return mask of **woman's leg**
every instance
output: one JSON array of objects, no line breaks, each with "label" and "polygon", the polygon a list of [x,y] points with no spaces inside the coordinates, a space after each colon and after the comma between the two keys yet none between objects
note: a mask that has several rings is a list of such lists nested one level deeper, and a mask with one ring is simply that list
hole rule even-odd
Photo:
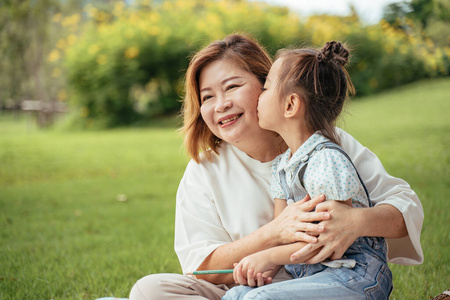
[{"label": "woman's leg", "polygon": [[129,296],[130,300],[149,300],[170,299],[179,300],[183,299],[190,300],[203,300],[207,299],[218,300],[225,294],[228,289],[226,285],[215,285],[206,281],[193,278],[189,276],[178,274],[153,274],[142,278],[136,282],[131,291]]}]

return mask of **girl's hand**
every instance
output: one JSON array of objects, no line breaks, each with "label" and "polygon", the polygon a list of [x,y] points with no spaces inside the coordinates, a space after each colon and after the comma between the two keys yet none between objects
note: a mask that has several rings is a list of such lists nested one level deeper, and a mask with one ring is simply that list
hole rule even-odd
[{"label": "girl's hand", "polygon": [[360,236],[360,229],[364,226],[361,222],[359,215],[360,209],[351,207],[339,201],[327,201],[316,205],[316,212],[329,212],[332,216],[330,220],[322,221],[320,224],[324,226],[325,230],[319,235],[318,242],[314,244],[309,244],[291,255],[291,259],[292,263],[296,263],[301,257],[304,257],[316,250],[322,247],[319,253],[306,261],[306,263],[311,264],[318,263],[327,259],[339,259],[356,239]]},{"label": "girl's hand", "polygon": [[274,220],[267,224],[272,232],[272,236],[278,240],[278,245],[288,244],[300,241],[310,243],[316,243],[318,240],[316,236],[324,231],[325,227],[323,222],[319,224],[310,223],[316,221],[318,222],[328,220],[330,219],[330,214],[328,210],[324,210],[312,212],[318,204],[322,203],[325,199],[325,195],[321,195],[312,199],[307,195],[305,198],[298,202],[287,206]]},{"label": "girl's hand", "polygon": [[272,279],[278,271],[280,267],[275,265],[269,261],[263,251],[244,257],[239,263],[235,264],[233,275],[235,282],[242,285],[246,285],[254,287],[257,286],[262,286],[266,284],[270,284],[272,281]]}]

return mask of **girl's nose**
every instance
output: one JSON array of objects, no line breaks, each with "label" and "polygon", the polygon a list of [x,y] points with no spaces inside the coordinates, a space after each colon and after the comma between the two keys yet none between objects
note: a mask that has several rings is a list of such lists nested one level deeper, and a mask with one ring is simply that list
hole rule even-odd
[{"label": "girl's nose", "polygon": [[218,95],[220,96],[216,96],[217,98],[215,109],[216,112],[223,112],[232,107],[232,101],[222,95]]}]

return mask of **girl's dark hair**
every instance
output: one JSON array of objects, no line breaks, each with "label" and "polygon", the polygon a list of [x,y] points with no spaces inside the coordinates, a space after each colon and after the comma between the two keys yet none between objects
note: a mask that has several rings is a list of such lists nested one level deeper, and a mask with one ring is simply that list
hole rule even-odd
[{"label": "girl's dark hair", "polygon": [[298,93],[305,103],[306,109],[305,117],[308,128],[314,132],[318,131],[333,142],[339,144],[340,141],[334,126],[336,120],[343,108],[344,102],[349,95],[356,93],[345,66],[349,58],[349,52],[340,42],[332,41],[326,43],[324,47],[320,50],[309,48],[289,50],[290,49],[283,49],[277,52],[276,59],[283,58],[279,79],[277,86],[280,94],[283,98],[293,92]]}]

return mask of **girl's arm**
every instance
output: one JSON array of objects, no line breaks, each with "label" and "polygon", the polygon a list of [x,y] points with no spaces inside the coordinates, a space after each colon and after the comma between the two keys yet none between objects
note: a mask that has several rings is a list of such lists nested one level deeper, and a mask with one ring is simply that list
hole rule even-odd
[{"label": "girl's arm", "polygon": [[[236,283],[243,285],[256,286],[260,286],[268,283],[263,282],[259,279],[263,274],[269,272],[276,273],[282,265],[291,264],[290,257],[292,253],[307,245],[308,243],[300,242],[273,247],[250,255],[242,259],[235,267],[233,275]],[[298,260],[299,263],[307,260],[319,252],[321,250],[316,250],[316,251],[308,254],[304,257]],[[243,281],[241,277],[246,278]]]}]

